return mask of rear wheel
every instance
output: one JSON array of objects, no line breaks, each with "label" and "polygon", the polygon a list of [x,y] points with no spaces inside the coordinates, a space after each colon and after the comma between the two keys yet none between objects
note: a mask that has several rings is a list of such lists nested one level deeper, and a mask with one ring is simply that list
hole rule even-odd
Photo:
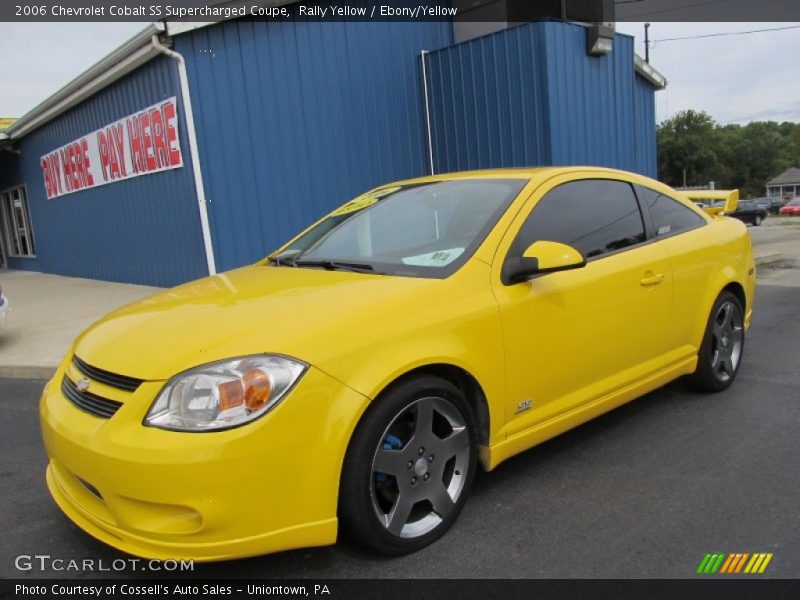
[{"label": "rear wheel", "polygon": [[346,456],[340,491],[339,514],[344,532],[359,543],[384,554],[398,555],[415,551],[435,541],[447,531],[461,510],[471,486],[476,464],[476,429],[469,405],[461,391],[447,381],[431,376],[419,376],[400,381],[376,400],[356,430]]},{"label": "rear wheel", "polygon": [[717,299],[711,312],[702,344],[698,353],[698,363],[696,371],[688,377],[688,382],[694,387],[702,391],[717,392],[728,388],[736,377],[740,365],[744,347],[743,307],[735,294],[725,291]]},{"label": "rear wheel", "polygon": [[760,226],[760,225],[762,222],[762,218],[760,215],[756,215],[753,222],[754,226]]}]

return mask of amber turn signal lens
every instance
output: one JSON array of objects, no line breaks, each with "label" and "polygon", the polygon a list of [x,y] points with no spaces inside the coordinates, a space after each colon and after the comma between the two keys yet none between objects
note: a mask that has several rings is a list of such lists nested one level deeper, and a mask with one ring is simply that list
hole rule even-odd
[{"label": "amber turn signal lens", "polygon": [[219,410],[223,411],[241,406],[243,402],[243,397],[244,389],[240,380],[236,380],[218,384],[219,398]]},{"label": "amber turn signal lens", "polygon": [[248,409],[252,411],[257,410],[265,405],[269,398],[271,390],[271,383],[268,375],[260,369],[250,369],[243,374],[244,390],[244,402]]}]

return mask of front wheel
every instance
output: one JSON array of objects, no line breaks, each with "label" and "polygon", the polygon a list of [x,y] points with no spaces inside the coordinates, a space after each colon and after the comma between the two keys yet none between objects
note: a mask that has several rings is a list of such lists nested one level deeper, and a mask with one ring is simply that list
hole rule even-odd
[{"label": "front wheel", "polygon": [[462,392],[447,381],[431,376],[420,376],[401,381],[379,397],[369,409],[353,436],[344,464],[339,501],[339,515],[344,531],[359,543],[384,554],[399,555],[419,550],[441,537],[454,522],[466,499],[476,468],[476,430],[471,410]]},{"label": "front wheel", "polygon": [[727,291],[720,294],[713,306],[702,343],[698,353],[698,363],[696,371],[688,377],[688,383],[700,391],[716,392],[727,389],[734,381],[741,363],[745,340],[743,316],[744,312],[740,300],[733,294]]},{"label": "front wheel", "polygon": [[756,215],[753,222],[754,226],[760,226],[762,222],[762,218],[760,215]]}]

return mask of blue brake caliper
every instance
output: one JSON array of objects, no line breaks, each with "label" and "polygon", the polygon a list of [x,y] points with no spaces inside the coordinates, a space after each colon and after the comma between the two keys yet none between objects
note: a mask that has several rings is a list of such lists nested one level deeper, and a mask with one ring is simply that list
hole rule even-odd
[{"label": "blue brake caliper", "polygon": [[[385,450],[400,450],[403,446],[402,441],[396,436],[389,434],[385,438],[381,447]],[[389,475],[382,473],[375,473],[375,480],[376,484],[379,488],[389,480]]]}]

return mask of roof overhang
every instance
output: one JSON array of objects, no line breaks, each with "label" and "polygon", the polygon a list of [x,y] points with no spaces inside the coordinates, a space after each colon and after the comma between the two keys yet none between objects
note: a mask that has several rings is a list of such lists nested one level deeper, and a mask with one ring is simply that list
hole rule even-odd
[{"label": "roof overhang", "polygon": [[667,80],[663,75],[637,54],[634,54],[634,60],[636,73],[640,75],[660,90],[665,88],[667,84]]},{"label": "roof overhang", "polygon": [[[20,138],[53,119],[160,54],[159,50],[152,43],[152,36],[164,34],[169,37],[188,32],[215,24],[220,21],[158,21],[149,24],[142,30],[87,70],[64,86],[25,114],[12,125],[0,132],[0,141]],[[276,6],[290,3],[297,0],[257,0],[248,4],[267,6]],[[240,6],[246,4],[245,0],[228,0],[211,4],[231,6]]]},{"label": "roof overhang", "polygon": [[148,25],[141,31],[86,71],[60,89],[20,118],[3,132],[5,138],[19,138],[30,132],[61,114],[79,103],[83,100],[122,77],[156,56],[159,52],[152,44],[152,36],[165,32],[164,23],[156,22]]},{"label": "roof overhang", "polygon": [[766,186],[779,186],[783,185],[790,186],[800,183],[800,168],[792,167],[767,182]]}]

